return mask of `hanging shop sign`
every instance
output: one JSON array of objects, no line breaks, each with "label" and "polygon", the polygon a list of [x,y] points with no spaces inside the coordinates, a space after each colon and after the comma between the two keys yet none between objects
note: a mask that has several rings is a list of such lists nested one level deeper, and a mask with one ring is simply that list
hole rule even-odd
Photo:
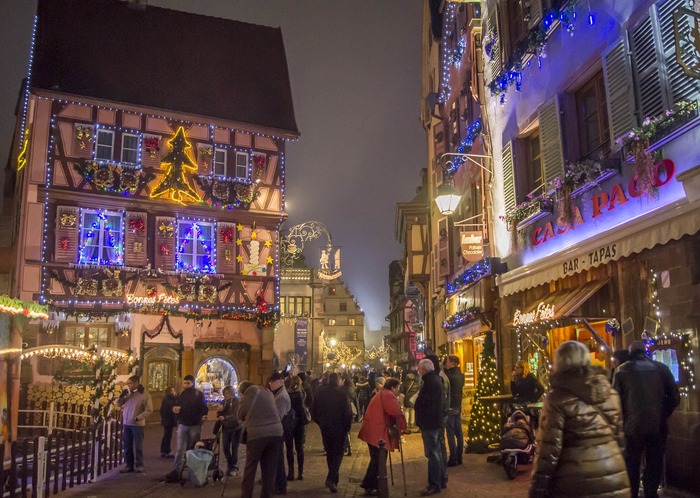
[{"label": "hanging shop sign", "polygon": [[170,305],[178,305],[181,300],[177,297],[173,297],[163,293],[153,297],[143,296],[137,296],[133,294],[127,294],[126,299],[127,305],[136,306],[152,306],[157,304]]},{"label": "hanging shop sign", "polygon": [[686,75],[695,78],[700,78],[700,44],[698,44],[698,31],[700,24],[700,13],[686,8],[681,7],[673,13],[673,21],[676,52],[676,59]]},{"label": "hanging shop sign", "polygon": [[460,233],[461,249],[464,260],[471,262],[475,262],[480,261],[483,257],[483,236],[482,232],[476,231],[464,231]]},{"label": "hanging shop sign", "polygon": [[553,319],[555,315],[555,309],[554,305],[549,305],[541,301],[536,308],[532,312],[524,313],[517,309],[514,314],[512,322],[514,326],[520,326]]},{"label": "hanging shop sign", "polygon": [[[531,247],[537,247],[555,238],[560,238],[566,234],[575,232],[579,226],[586,225],[591,221],[599,222],[612,212],[627,210],[631,204],[630,199],[639,198],[645,194],[637,189],[637,176],[632,176],[625,187],[620,183],[616,183],[608,190],[604,190],[586,199],[581,206],[575,206],[573,210],[573,223],[567,224],[560,215],[556,220],[547,221],[544,225],[534,227],[530,239]],[[655,165],[652,184],[655,188],[660,189],[667,185],[675,176],[676,166],[671,159],[664,159]]]}]

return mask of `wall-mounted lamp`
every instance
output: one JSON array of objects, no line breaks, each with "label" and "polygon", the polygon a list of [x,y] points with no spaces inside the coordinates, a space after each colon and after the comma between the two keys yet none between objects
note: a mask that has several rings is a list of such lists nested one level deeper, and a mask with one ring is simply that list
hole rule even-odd
[{"label": "wall-mounted lamp", "polygon": [[444,183],[439,187],[435,201],[441,214],[445,215],[449,215],[454,213],[459,203],[461,196],[452,183]]}]

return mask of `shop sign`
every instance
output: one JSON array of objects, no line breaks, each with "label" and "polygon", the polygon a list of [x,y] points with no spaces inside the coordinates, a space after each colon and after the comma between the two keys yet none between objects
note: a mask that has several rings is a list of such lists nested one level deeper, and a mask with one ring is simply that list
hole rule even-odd
[{"label": "shop sign", "polygon": [[483,234],[479,231],[464,231],[460,233],[462,257],[469,262],[476,262],[483,259]]},{"label": "shop sign", "polygon": [[595,267],[602,264],[606,264],[614,260],[617,255],[617,244],[613,243],[601,247],[584,255],[578,256],[562,263],[564,276],[577,273],[584,270]]},{"label": "shop sign", "polygon": [[306,363],[308,331],[308,319],[304,318],[297,318],[295,325],[295,353],[299,359],[299,363],[303,364]]},{"label": "shop sign", "polygon": [[166,294],[162,293],[154,297],[141,296],[137,296],[134,294],[126,294],[126,301],[128,305],[139,306],[152,306],[157,304],[168,305],[175,305],[179,304],[180,300],[178,297],[171,297]]},{"label": "shop sign", "polygon": [[528,313],[524,313],[517,309],[514,314],[512,322],[514,326],[526,325],[552,319],[555,315],[555,309],[554,305],[548,305],[543,302],[540,302],[536,309]]},{"label": "shop sign", "polygon": [[[574,231],[577,226],[584,225],[588,222],[581,213],[591,213],[591,219],[598,220],[605,217],[607,213],[617,210],[626,209],[625,205],[633,198],[640,198],[644,193],[637,189],[637,176],[632,176],[627,184],[625,189],[621,183],[615,183],[609,191],[603,190],[589,199],[590,206],[582,206],[582,210],[578,205],[574,209],[574,222],[570,225],[565,223],[561,216],[554,221],[549,221],[542,226],[538,226],[533,229],[530,239],[530,243],[534,247],[544,244],[553,239]],[[664,159],[655,165],[652,185],[656,188],[664,187],[673,179],[676,169],[675,163],[669,159]]]}]

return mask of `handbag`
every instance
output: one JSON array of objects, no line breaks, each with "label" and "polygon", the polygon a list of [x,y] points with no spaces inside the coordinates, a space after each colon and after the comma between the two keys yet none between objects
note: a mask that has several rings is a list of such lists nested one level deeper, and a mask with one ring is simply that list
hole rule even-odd
[{"label": "handbag", "polygon": [[383,398],[380,391],[378,394],[380,397],[380,402],[382,406],[383,414],[385,415],[385,419],[388,438],[391,440],[398,440],[400,436],[400,429],[396,423],[392,424],[386,421],[387,414],[383,402]]},{"label": "handbag", "polygon": [[[240,444],[246,444],[247,442],[247,431],[245,425],[246,424],[243,424],[239,441]],[[255,405],[255,403],[260,392],[260,390],[258,390],[255,395],[250,407],[250,412],[252,412],[252,410]]]}]

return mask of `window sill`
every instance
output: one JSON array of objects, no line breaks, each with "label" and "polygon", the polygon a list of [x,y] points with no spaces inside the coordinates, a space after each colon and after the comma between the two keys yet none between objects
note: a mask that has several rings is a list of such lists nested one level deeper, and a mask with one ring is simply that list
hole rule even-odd
[{"label": "window sill", "polygon": [[553,205],[550,201],[546,203],[538,201],[527,207],[529,211],[525,218],[516,225],[517,230],[522,230],[534,223],[538,220],[553,213]]},{"label": "window sill", "polygon": [[[674,124],[670,129],[666,130],[662,136],[650,140],[650,145],[647,150],[647,154],[651,154],[683,135],[700,124],[700,116],[699,111],[697,108],[693,114],[683,121]],[[623,147],[623,152],[626,162],[631,163],[635,162],[634,155],[631,150],[631,144],[628,144]]]}]

